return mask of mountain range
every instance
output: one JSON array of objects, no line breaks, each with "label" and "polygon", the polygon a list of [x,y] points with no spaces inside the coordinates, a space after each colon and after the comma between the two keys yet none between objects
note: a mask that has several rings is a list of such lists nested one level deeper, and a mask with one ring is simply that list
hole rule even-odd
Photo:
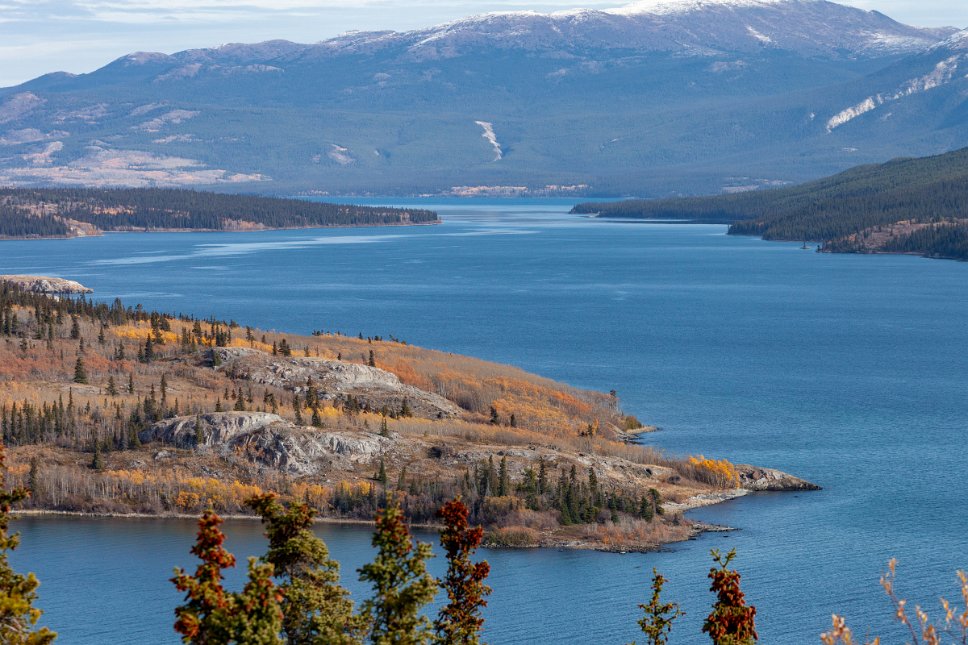
[{"label": "mountain range", "polygon": [[279,41],[190,50],[172,54],[133,52],[89,74],[52,73],[0,92],[0,183],[13,185],[192,186],[273,193],[491,194],[495,193],[665,196],[742,190],[801,181],[901,155],[936,154],[968,145],[968,30],[910,27],[883,15],[820,0],[646,0],[619,9],[487,14],[418,31],[351,33],[311,45]]}]

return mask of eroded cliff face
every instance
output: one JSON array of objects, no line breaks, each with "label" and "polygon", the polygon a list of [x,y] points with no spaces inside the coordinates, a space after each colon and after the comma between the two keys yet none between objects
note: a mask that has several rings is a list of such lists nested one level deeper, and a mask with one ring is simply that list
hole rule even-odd
[{"label": "eroded cliff face", "polygon": [[354,464],[369,464],[386,452],[393,441],[377,434],[327,430],[297,425],[275,414],[260,412],[218,412],[200,415],[177,417],[159,422],[140,434],[139,438],[144,443],[161,442],[177,448],[213,453],[230,461],[243,459],[296,476],[308,476],[324,474],[339,470],[354,470]]},{"label": "eroded cliff face", "polygon": [[289,390],[301,395],[306,393],[310,384],[315,387],[321,400],[345,402],[350,396],[371,411],[387,410],[396,413],[406,406],[413,416],[430,419],[454,418],[461,416],[462,410],[454,403],[436,394],[402,383],[396,375],[378,368],[360,364],[309,357],[289,357],[275,356],[253,348],[213,348],[211,355],[216,368],[232,378]]}]

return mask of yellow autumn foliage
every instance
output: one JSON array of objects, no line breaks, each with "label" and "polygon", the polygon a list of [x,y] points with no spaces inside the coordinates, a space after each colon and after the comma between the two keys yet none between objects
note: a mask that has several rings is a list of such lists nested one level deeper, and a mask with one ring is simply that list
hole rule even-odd
[{"label": "yellow autumn foliage", "polygon": [[739,486],[739,475],[734,465],[726,459],[715,460],[699,455],[698,457],[692,456],[689,457],[689,464],[708,474],[715,483],[725,488]]},{"label": "yellow autumn foliage", "polygon": [[[152,332],[150,325],[144,324],[127,324],[111,328],[111,333],[120,338],[134,340],[145,341]],[[166,344],[178,343],[180,339],[179,335],[172,331],[161,331],[160,334]]]}]

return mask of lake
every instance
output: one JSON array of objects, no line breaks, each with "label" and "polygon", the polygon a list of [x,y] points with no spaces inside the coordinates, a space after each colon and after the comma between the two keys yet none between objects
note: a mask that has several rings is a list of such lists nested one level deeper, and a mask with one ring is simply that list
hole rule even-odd
[{"label": "lake", "polygon": [[[637,636],[638,603],[647,601],[652,566],[668,577],[667,598],[680,601],[688,615],[673,633],[673,643],[708,643],[698,631],[711,601],[707,578],[710,548],[736,548],[746,596],[756,605],[761,641],[770,644],[815,643],[835,611],[846,615],[855,632],[902,639],[877,580],[891,557],[899,558],[899,592],[939,615],[938,595],[957,598],[955,569],[968,569],[968,497],[965,492],[968,439],[968,264],[903,256],[825,255],[799,249],[800,245],[726,236],[723,226],[597,221],[567,214],[569,202],[432,201],[445,221],[441,226],[239,233],[117,234],[88,239],[0,243],[0,273],[50,274],[80,280],[102,298],[307,334],[315,329],[400,337],[408,342],[512,364],[580,387],[618,391],[625,410],[662,429],[644,440],[675,454],[703,454],[783,469],[824,486],[820,493],[756,494],[691,515],[740,530],[710,535],[651,554],[485,551],[494,568],[486,637],[493,643],[626,643]],[[13,558],[15,566],[39,573],[44,622],[62,633],[66,643],[173,643],[172,610],[180,598],[167,581],[174,564],[190,565],[191,522],[32,518],[18,522],[24,542]],[[325,526],[319,530],[343,564],[344,579],[356,598],[365,597],[354,570],[370,556],[365,528]],[[256,522],[232,522],[229,546],[241,557],[262,551]]]}]

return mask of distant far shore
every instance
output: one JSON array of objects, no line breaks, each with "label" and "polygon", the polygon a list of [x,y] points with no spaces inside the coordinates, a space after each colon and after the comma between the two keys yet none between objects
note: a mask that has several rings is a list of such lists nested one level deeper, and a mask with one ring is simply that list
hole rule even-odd
[{"label": "distant far shore", "polygon": [[203,228],[186,228],[114,229],[106,231],[81,232],[59,235],[0,236],[0,241],[16,241],[49,240],[60,239],[64,240],[91,237],[100,237],[113,234],[150,233],[252,233],[256,232],[317,229],[322,230],[356,228],[412,227],[419,226],[431,226],[443,223],[440,218],[435,221],[374,223],[321,225],[275,227],[244,227],[227,229]]}]

